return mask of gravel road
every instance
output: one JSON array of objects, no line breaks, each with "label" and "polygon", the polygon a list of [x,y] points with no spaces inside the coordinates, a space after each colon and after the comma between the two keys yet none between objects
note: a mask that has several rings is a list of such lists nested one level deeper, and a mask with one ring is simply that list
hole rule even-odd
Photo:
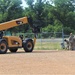
[{"label": "gravel road", "polygon": [[0,75],[75,75],[75,51],[58,51],[52,50],[54,51],[48,50],[35,50],[31,53],[26,53],[23,51],[19,51],[16,53],[12,53],[8,52],[7,54],[0,54]]}]

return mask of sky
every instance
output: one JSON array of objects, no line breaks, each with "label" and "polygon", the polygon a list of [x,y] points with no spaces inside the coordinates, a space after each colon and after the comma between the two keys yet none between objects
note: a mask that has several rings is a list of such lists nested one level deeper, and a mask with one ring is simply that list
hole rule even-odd
[{"label": "sky", "polygon": [[25,1],[23,0],[22,1],[22,5],[23,7],[27,7],[27,5]]},{"label": "sky", "polygon": [[[23,7],[27,7],[27,5],[25,1],[26,0],[22,0],[22,5]],[[33,1],[36,2],[36,1],[37,0]],[[51,0],[46,0],[49,1]]]},{"label": "sky", "polygon": [[[23,7],[27,7],[27,5],[25,1],[26,0],[22,0],[22,5]],[[36,1],[37,0],[33,1],[36,2]]]}]

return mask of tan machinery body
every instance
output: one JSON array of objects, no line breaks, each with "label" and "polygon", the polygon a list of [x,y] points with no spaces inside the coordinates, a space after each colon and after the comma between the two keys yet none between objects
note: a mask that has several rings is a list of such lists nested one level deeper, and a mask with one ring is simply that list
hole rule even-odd
[{"label": "tan machinery body", "polygon": [[14,47],[22,47],[22,41],[19,37],[15,36],[3,36],[3,37],[6,41],[8,45],[9,48]]},{"label": "tan machinery body", "polygon": [[30,39],[31,38],[23,39],[21,35],[20,37],[14,36],[3,36],[3,30],[7,30],[7,29],[21,25],[28,24],[32,27],[33,27],[33,23],[31,18],[25,17],[24,17],[17,19],[13,20],[3,23],[0,24],[0,54],[5,54],[7,51],[8,48],[11,52],[15,52],[19,49],[18,48],[22,47],[23,48],[25,52],[32,52],[33,51],[36,40],[36,37],[34,37],[34,40]]}]

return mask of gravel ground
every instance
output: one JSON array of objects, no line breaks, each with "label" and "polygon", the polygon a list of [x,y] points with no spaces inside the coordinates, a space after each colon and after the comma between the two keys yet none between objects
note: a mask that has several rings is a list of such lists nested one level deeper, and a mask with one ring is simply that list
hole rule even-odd
[{"label": "gravel ground", "polygon": [[26,53],[23,51],[19,51],[16,53],[12,53],[8,52],[7,54],[0,54],[0,75],[75,75],[75,51],[56,51],[52,50],[54,51],[48,50],[35,50],[31,53]]}]

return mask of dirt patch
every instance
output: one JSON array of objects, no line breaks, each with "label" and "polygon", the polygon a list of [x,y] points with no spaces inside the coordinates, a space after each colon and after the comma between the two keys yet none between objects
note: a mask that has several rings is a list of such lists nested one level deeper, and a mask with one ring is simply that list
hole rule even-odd
[{"label": "dirt patch", "polygon": [[58,75],[64,74],[62,75],[69,74],[75,74],[75,51],[53,51],[49,50],[51,51],[47,50],[35,50],[31,53],[25,53],[24,51],[20,51],[16,53],[12,53],[8,52],[7,54],[0,54],[0,75],[3,75],[1,74],[6,75],[56,75],[60,74]]}]

